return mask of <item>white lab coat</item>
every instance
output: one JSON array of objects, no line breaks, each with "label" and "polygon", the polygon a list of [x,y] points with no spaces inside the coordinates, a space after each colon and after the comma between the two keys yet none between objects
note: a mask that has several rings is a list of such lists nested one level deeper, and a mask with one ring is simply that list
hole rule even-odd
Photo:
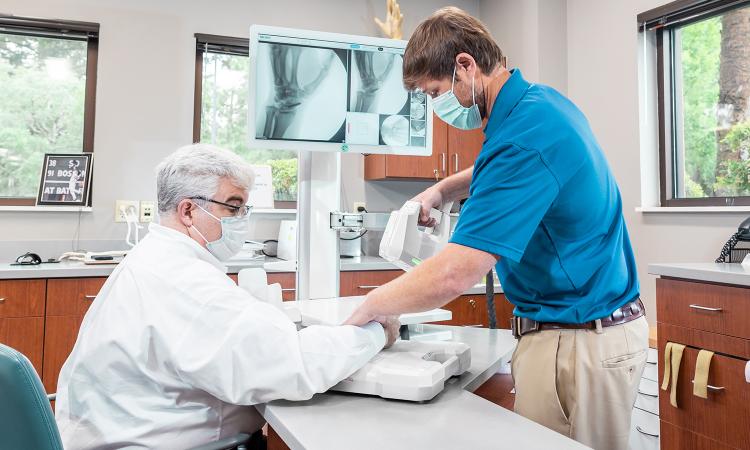
[{"label": "white lab coat", "polygon": [[187,236],[167,227],[152,224],[148,235],[129,254],[108,279],[84,318],[74,349],[62,368],[58,383],[56,416],[65,448],[71,450],[95,448],[189,448],[241,432],[255,432],[262,426],[263,420],[251,405],[278,399],[303,400],[326,390],[361,367],[383,348],[386,339],[381,325],[328,327],[312,326],[299,331],[283,312],[253,298],[225,275],[223,265],[207,251]]}]

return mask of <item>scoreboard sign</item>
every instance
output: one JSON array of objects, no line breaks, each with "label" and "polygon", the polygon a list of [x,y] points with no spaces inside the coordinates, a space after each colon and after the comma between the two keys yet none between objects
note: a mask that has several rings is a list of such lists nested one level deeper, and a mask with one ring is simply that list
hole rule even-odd
[{"label": "scoreboard sign", "polygon": [[36,203],[38,205],[48,205],[87,206],[90,193],[92,160],[93,156],[91,153],[65,154],[49,154],[45,154],[40,186]]}]

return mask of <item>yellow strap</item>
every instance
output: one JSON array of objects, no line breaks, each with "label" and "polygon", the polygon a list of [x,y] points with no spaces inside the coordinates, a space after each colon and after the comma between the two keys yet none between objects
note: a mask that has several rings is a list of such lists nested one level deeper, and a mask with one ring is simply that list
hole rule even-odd
[{"label": "yellow strap", "polygon": [[708,391],[707,387],[708,383],[709,370],[712,357],[715,353],[705,350],[700,350],[697,357],[695,373],[693,383],[693,394],[698,397],[705,399],[708,399]]},{"label": "yellow strap", "polygon": [[673,343],[672,347],[671,370],[672,374],[671,383],[670,402],[673,407],[677,408],[677,387],[680,365],[685,345]]},{"label": "yellow strap", "polygon": [[671,364],[671,353],[673,345],[671,342],[667,342],[665,346],[664,357],[664,364],[663,381],[661,387],[662,390],[666,391],[669,385]]}]

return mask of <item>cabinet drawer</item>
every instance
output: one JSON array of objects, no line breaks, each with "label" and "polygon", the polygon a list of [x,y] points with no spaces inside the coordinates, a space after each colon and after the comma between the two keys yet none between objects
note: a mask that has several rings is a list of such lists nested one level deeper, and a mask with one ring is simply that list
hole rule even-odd
[{"label": "cabinet drawer", "polygon": [[653,414],[634,408],[631,418],[631,422],[629,442],[629,450],[658,450],[660,441],[659,435],[660,433],[659,417]]},{"label": "cabinet drawer", "polygon": [[44,317],[46,280],[2,280],[0,283],[0,318],[21,317]]},{"label": "cabinet drawer", "polygon": [[750,448],[750,383],[745,382],[744,373],[746,361],[721,355],[714,355],[711,362],[708,382],[709,386],[719,387],[719,390],[709,388],[708,399],[704,399],[694,396],[692,380],[695,372],[695,366],[698,350],[691,347],[686,347],[682,358],[677,389],[677,400],[679,408],[671,406],[668,395],[663,391],[660,397],[659,411],[662,419],[672,424],[737,448]]},{"label": "cabinet drawer", "polygon": [[47,316],[74,315],[81,316],[85,314],[106,280],[103,276],[102,278],[55,279],[48,280],[47,291]]},{"label": "cabinet drawer", "polygon": [[694,433],[688,430],[682,429],[662,420],[660,424],[660,440],[661,450],[737,450],[729,446],[703,436]]},{"label": "cabinet drawer", "polygon": [[287,272],[281,273],[279,272],[267,273],[268,282],[269,284],[280,283],[282,290],[282,298],[286,301],[295,300],[296,294],[296,273],[292,272]]},{"label": "cabinet drawer", "polygon": [[635,407],[650,413],[657,415],[659,414],[659,387],[657,382],[649,379],[642,378],[639,384],[638,392],[635,403]]},{"label": "cabinet drawer", "polygon": [[365,295],[374,289],[383,285],[403,274],[404,272],[400,270],[387,270],[383,271],[346,271],[340,273],[340,296],[358,296]]},{"label": "cabinet drawer", "polygon": [[750,289],[737,287],[692,282],[669,279],[657,279],[657,316],[659,322],[741,338],[750,339],[750,327],[746,324],[750,323]]}]

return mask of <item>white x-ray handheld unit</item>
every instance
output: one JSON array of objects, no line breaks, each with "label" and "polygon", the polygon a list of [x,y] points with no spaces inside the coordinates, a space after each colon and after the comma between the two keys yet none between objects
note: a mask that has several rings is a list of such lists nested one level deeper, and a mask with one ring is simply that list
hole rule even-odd
[{"label": "white x-ray handheld unit", "polygon": [[418,225],[421,206],[419,202],[407,201],[399,210],[392,212],[383,235],[379,250],[380,256],[405,271],[409,271],[414,267],[441,250],[449,240],[451,227],[450,212],[453,202],[445,204],[440,210],[432,209],[430,215],[437,222],[433,228],[426,228]]}]

